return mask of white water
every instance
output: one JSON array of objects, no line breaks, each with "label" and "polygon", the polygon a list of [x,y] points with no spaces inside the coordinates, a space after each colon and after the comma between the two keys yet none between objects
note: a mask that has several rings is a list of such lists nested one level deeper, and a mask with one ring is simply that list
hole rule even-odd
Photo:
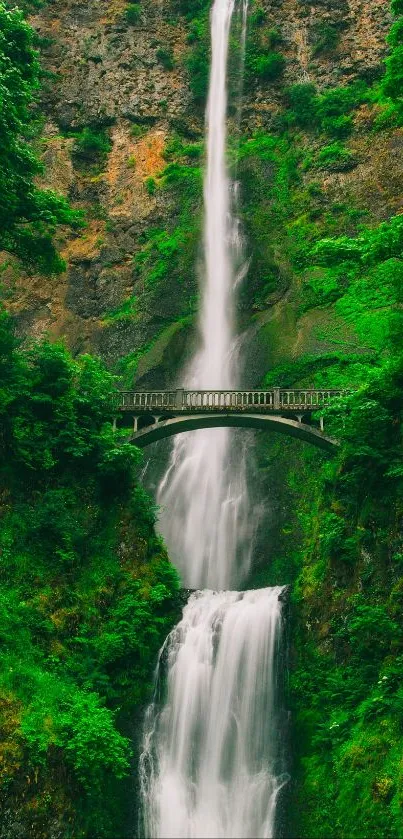
[{"label": "white water", "polygon": [[[277,795],[287,779],[284,774],[279,734],[277,669],[281,630],[281,588],[245,592],[200,590],[190,598],[180,623],[172,632],[160,654],[155,701],[148,709],[140,764],[143,834],[147,839],[270,839],[274,836]],[[246,477],[246,448],[232,431],[217,429],[177,436],[167,473],[159,486],[160,524],[172,557],[187,587],[222,589],[239,586],[250,568],[254,532],[259,516],[250,506]],[[204,194],[205,201],[204,270],[200,324],[201,346],[189,368],[184,385],[199,389],[236,389],[239,373],[238,355],[243,346],[234,329],[234,295],[245,274],[240,227],[234,212],[238,187],[230,182],[226,165],[227,129],[227,74],[229,35],[234,11],[241,12],[241,62],[244,58],[248,0],[214,0],[211,18],[212,60],[206,121],[207,139],[207,161]]]},{"label": "white water", "polygon": [[[214,429],[177,436],[168,469],[160,485],[157,497],[161,509],[160,526],[173,560],[180,570],[185,585],[191,588],[228,588],[238,586],[245,578],[250,566],[255,522],[249,503],[246,478],[245,448],[233,445],[237,435],[227,429]],[[204,237],[204,270],[200,324],[201,345],[185,377],[185,386],[198,389],[235,389],[238,382],[238,344],[234,335],[234,292],[238,276],[242,275],[240,226],[232,211],[234,190],[229,178],[226,163],[227,131],[227,69],[230,28],[236,4],[234,0],[214,0],[211,17],[212,58],[206,120],[207,142],[207,159],[204,192],[205,214]],[[247,0],[238,3],[242,15],[241,56],[243,61],[246,27]]]},{"label": "white water", "polygon": [[278,747],[277,692],[277,670],[279,646],[281,641],[281,587],[240,593],[202,591],[192,596],[184,610],[183,618],[168,638],[160,659],[160,670],[167,666],[167,696],[161,712],[156,704],[149,707],[141,764],[141,788],[144,805],[144,835],[153,839],[262,839],[273,837],[276,806],[279,791],[286,781]]}]

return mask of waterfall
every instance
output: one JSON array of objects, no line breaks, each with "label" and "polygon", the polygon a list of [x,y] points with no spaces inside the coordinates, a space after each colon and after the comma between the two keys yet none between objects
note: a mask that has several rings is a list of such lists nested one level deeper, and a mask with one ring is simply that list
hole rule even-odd
[{"label": "waterfall", "polygon": [[273,836],[278,793],[286,781],[278,736],[277,699],[278,656],[281,640],[281,587],[245,592],[198,592],[191,597],[184,611],[182,620],[168,638],[160,658],[159,672],[167,669],[167,695],[161,711],[158,703],[148,709],[140,771],[145,836],[154,839],[186,839],[196,837],[207,839],[259,839]]},{"label": "waterfall", "polygon": [[[178,435],[167,471],[159,487],[160,524],[172,557],[188,587],[219,589],[199,591],[192,595],[179,622],[161,651],[157,674],[155,700],[147,711],[140,766],[142,834],[149,839],[269,839],[274,836],[277,798],[286,780],[279,737],[278,667],[281,638],[281,587],[248,592],[222,591],[241,584],[250,567],[254,530],[259,515],[251,508],[246,479],[246,451],[232,431],[217,429]],[[240,342],[234,331],[234,300],[236,287],[245,274],[240,227],[235,213],[237,188],[230,180],[226,164],[227,132],[227,74],[230,31],[234,12],[239,10],[242,27],[240,49],[241,63],[245,54],[247,0],[214,0],[211,15],[212,61],[206,119],[207,155],[205,182],[204,270],[200,324],[200,348],[187,370],[184,385],[197,389],[235,389],[238,383]]]},{"label": "waterfall", "polygon": [[[157,500],[161,508],[160,526],[173,560],[180,570],[185,585],[191,588],[231,588],[242,582],[250,568],[254,522],[247,490],[245,448],[233,445],[237,433],[226,429],[213,429],[177,436],[168,469],[160,485]],[[238,343],[235,337],[234,318],[234,290],[243,266],[239,269],[241,246],[239,224],[233,214],[233,189],[226,166],[227,130],[227,72],[230,29],[236,5],[235,0],[214,0],[211,16],[212,54],[209,93],[206,113],[207,157],[204,191],[205,220],[204,227],[204,272],[199,330],[201,345],[185,376],[185,386],[191,389],[235,389],[238,383]],[[244,57],[247,4],[246,0],[240,0],[242,19],[241,61]]]}]

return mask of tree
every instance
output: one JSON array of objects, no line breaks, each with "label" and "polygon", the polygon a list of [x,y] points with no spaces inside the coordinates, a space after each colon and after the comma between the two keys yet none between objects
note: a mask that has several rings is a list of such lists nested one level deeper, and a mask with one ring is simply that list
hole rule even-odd
[{"label": "tree", "polygon": [[42,169],[41,164],[34,152],[28,138],[33,121],[33,106],[35,95],[39,88],[40,66],[34,44],[35,34],[19,10],[9,10],[0,1],[0,249],[16,256],[21,259],[25,267],[49,273],[61,272],[65,265],[56,250],[52,238],[58,224],[78,225],[82,216],[71,209],[66,199],[52,191],[40,189],[34,181]]}]

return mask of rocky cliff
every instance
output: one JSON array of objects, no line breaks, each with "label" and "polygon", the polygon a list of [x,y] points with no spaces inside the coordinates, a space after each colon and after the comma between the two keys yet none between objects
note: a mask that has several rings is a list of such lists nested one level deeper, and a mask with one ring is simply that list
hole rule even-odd
[{"label": "rocky cliff", "polygon": [[[59,234],[67,271],[59,278],[27,277],[14,265],[2,274],[12,313],[17,313],[21,333],[65,338],[73,353],[96,351],[127,380],[161,385],[174,378],[192,336],[197,304],[198,247],[200,239],[203,81],[208,69],[207,3],[189,4],[168,0],[143,0],[133,15],[124,0],[44,4],[30,19],[39,36],[44,75],[40,106],[44,121],[39,143],[45,168],[44,182],[64,192],[86,215],[86,228],[78,234]],[[358,81],[368,85],[381,77],[391,19],[387,2],[311,2],[265,2],[251,3],[241,136],[245,157],[239,178],[246,181],[245,198],[251,169],[258,169],[270,188],[274,173],[247,144],[258,130],[279,137],[281,120],[289,107],[286,91],[298,84],[316,84],[318,92]],[[272,361],[329,346],[316,333],[340,328],[331,311],[300,314],[295,274],[279,213],[269,218],[271,200],[262,196],[262,219],[245,221],[253,267],[242,293],[240,322],[254,337],[245,375],[249,384],[256,384]],[[304,156],[320,151],[327,138],[309,135],[303,125],[291,142],[299,150],[289,202],[305,192],[305,206],[289,207],[296,220],[314,204],[319,228],[325,215],[344,216],[338,206],[348,203],[369,220],[384,218],[400,209],[401,130],[387,127],[373,138],[371,131],[378,107],[364,100],[353,112],[354,132],[348,141],[351,165],[305,165]],[[280,55],[283,63],[278,74],[258,63],[265,53]],[[335,232],[343,226],[334,218],[331,225]]]}]

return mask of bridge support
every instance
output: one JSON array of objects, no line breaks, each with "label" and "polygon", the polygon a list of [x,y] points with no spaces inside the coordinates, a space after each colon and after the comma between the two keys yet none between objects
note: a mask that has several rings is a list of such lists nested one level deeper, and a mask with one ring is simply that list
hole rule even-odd
[{"label": "bridge support", "polygon": [[184,389],[182,388],[176,390],[175,405],[176,408],[179,409],[183,407],[183,401]]},{"label": "bridge support", "polygon": [[213,413],[208,415],[176,416],[143,428],[131,437],[131,442],[141,448],[162,439],[184,432],[194,431],[200,429],[227,427],[240,427],[278,432],[312,444],[326,451],[334,454],[340,444],[337,440],[327,437],[313,426],[279,416],[256,415],[252,414]]},{"label": "bridge support", "polygon": [[117,429],[117,419],[115,416],[113,419],[113,432],[115,433]]}]

